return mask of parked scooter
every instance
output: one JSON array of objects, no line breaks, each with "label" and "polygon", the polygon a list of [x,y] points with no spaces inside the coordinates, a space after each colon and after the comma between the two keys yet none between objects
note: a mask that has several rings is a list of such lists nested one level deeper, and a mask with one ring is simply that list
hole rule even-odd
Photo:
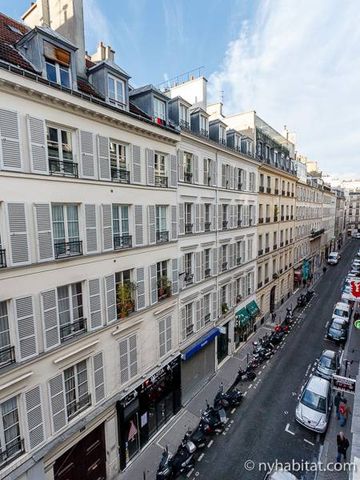
[{"label": "parked scooter", "polygon": [[218,433],[219,430],[222,431],[227,421],[227,417],[224,408],[220,407],[216,408],[210,406],[207,401],[207,406],[206,410],[202,413],[201,418],[204,422],[208,423],[211,429]]},{"label": "parked scooter", "polygon": [[223,384],[221,384],[217,393],[214,400],[214,407],[223,407],[224,409],[236,407],[240,404],[243,398],[243,393],[239,391],[236,387],[226,392],[224,390]]},{"label": "parked scooter", "polygon": [[293,312],[291,307],[287,307],[286,311],[285,322],[288,325],[292,323],[293,319]]},{"label": "parked scooter", "polygon": [[305,295],[306,299],[307,304],[310,301],[314,294],[315,293],[314,290],[308,289]]},{"label": "parked scooter", "polygon": [[197,450],[204,449],[207,443],[206,438],[206,434],[203,428],[202,422],[200,419],[200,422],[196,429],[192,431],[190,430],[187,431],[184,438],[186,438],[188,442],[190,442],[194,444]]},{"label": "parked scooter", "polygon": [[307,299],[305,294],[300,294],[297,299],[297,307],[302,308],[300,307],[304,307],[307,303]]},{"label": "parked scooter", "polygon": [[156,480],[168,480],[176,478],[180,474],[190,471],[194,464],[193,453],[190,453],[187,447],[187,442],[183,440],[173,457],[169,451],[167,445],[163,452],[162,456],[157,472],[156,476]]},{"label": "parked scooter", "polygon": [[239,370],[236,378],[234,384],[236,384],[241,381],[252,381],[256,378],[256,374],[254,371],[254,367],[251,366],[251,364],[250,362],[246,369],[242,369],[240,368]]}]

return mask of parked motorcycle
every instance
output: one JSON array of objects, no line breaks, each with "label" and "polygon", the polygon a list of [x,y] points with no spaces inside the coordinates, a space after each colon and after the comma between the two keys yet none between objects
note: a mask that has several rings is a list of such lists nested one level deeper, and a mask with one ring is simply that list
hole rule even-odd
[{"label": "parked motorcycle", "polygon": [[221,384],[217,393],[214,400],[214,407],[223,407],[224,409],[236,407],[240,404],[243,398],[243,393],[239,391],[236,387],[226,392],[224,390],[223,384]]},{"label": "parked motorcycle", "polygon": [[310,301],[314,294],[315,293],[314,290],[308,289],[305,295],[307,303]]},{"label": "parked motorcycle", "polygon": [[240,368],[239,370],[236,378],[234,384],[236,384],[241,381],[252,381],[256,378],[256,374],[254,371],[254,367],[251,366],[251,364],[250,362],[246,369],[242,369]]},{"label": "parked motorcycle", "polygon": [[184,438],[173,457],[169,451],[167,445],[163,452],[162,456],[157,472],[156,476],[156,480],[168,480],[176,478],[179,475],[190,471],[194,464],[194,455],[188,450],[187,443]]},{"label": "parked motorcycle", "polygon": [[[200,425],[201,421],[200,422],[198,426],[194,431],[188,430],[185,435],[184,437],[189,444],[190,446],[191,442],[195,446],[197,450],[205,448],[205,447],[207,443],[206,439],[206,435],[203,429]],[[188,449],[190,448],[189,446]]]},{"label": "parked motorcycle", "polygon": [[304,307],[307,303],[307,299],[305,294],[300,294],[297,299],[297,307],[302,308],[300,307]]},{"label": "parked motorcycle", "polygon": [[208,423],[211,429],[218,433],[218,431],[222,431],[227,421],[227,417],[224,408],[220,407],[215,408],[210,406],[207,401],[207,406],[206,411],[202,412],[201,419],[206,423]]},{"label": "parked motorcycle", "polygon": [[291,307],[287,307],[286,311],[285,322],[288,325],[292,323],[293,319],[293,311]]}]

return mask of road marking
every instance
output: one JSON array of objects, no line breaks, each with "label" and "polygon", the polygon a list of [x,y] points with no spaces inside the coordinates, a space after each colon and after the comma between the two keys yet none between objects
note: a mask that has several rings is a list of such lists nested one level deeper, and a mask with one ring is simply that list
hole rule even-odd
[{"label": "road marking", "polygon": [[298,394],[296,392],[292,392],[292,396],[296,396]]},{"label": "road marking", "polygon": [[262,368],[263,371],[266,367],[266,366],[265,364]]},{"label": "road marking", "polygon": [[210,448],[214,442],[214,440],[210,440],[210,441],[207,446],[207,448]]},{"label": "road marking", "polygon": [[258,372],[258,376],[262,374],[262,370]]},{"label": "road marking", "polygon": [[285,428],[285,431],[290,434],[295,436],[295,433],[289,430],[290,424],[288,423]]},{"label": "road marking", "polygon": [[316,445],[312,442],[306,439],[304,439],[304,443],[305,442],[313,446],[314,446]]},{"label": "road marking", "polygon": [[306,377],[311,367],[311,363],[310,363],[307,368],[305,375]]},{"label": "road marking", "polygon": [[194,470],[194,468],[193,468],[188,472],[187,476],[189,479],[192,474]]},{"label": "road marking", "polygon": [[246,396],[248,392],[246,390],[243,395],[245,397]]},{"label": "road marking", "polygon": [[201,461],[204,456],[204,453],[203,453],[198,457],[198,461]]},{"label": "road marking", "polygon": [[284,411],[284,414],[287,415],[288,415],[288,411]]},{"label": "road marking", "polygon": [[232,415],[236,410],[236,408],[233,408],[230,412]]},{"label": "road marking", "polygon": [[248,387],[248,390],[252,388],[253,386],[251,383]]}]

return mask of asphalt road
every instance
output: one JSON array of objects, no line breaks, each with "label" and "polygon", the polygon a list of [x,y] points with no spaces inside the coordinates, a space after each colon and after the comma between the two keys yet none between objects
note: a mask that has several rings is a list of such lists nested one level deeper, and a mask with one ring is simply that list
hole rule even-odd
[{"label": "asphalt road", "polygon": [[[337,349],[335,345],[324,339],[325,327],[330,318],[334,304],[340,299],[341,285],[349,269],[352,258],[359,246],[359,242],[352,240],[344,250],[339,264],[328,269],[315,288],[315,296],[302,313],[284,342],[268,364],[264,368],[250,387],[245,383],[239,385],[240,389],[247,392],[243,404],[230,416],[228,432],[218,437],[197,463],[189,478],[223,480],[259,480],[264,478],[267,466],[259,466],[259,462],[290,462],[294,460],[298,462],[314,461],[318,459],[319,450],[323,437],[304,428],[295,422],[295,408],[301,388],[310,374],[315,360],[325,348]],[[302,473],[304,479],[313,478],[313,473]],[[247,472],[244,464],[248,459],[250,468],[255,467]],[[300,478],[300,473],[293,472]]]}]

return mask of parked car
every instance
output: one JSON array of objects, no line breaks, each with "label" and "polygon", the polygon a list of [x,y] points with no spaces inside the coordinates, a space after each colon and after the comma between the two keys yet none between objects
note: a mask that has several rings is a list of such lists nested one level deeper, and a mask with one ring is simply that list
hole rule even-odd
[{"label": "parked car", "polygon": [[358,239],[360,239],[360,232],[353,232],[352,237]]},{"label": "parked car", "polygon": [[286,470],[276,469],[273,470],[265,474],[264,480],[297,480],[297,477],[291,473]]},{"label": "parked car", "polygon": [[329,325],[327,333],[327,338],[334,341],[334,342],[341,343],[345,343],[347,339],[348,333],[348,322],[344,319],[342,319],[337,317],[332,319],[331,323]]},{"label": "parked car", "polygon": [[340,318],[344,319],[348,322],[349,322],[350,312],[350,308],[348,304],[344,302],[337,302],[335,306],[333,311],[332,318]]},{"label": "parked car", "polygon": [[315,374],[319,376],[328,380],[331,380],[333,374],[338,374],[340,367],[340,361],[338,353],[331,350],[324,350],[321,355],[319,360],[317,364]]},{"label": "parked car", "polygon": [[305,427],[315,432],[324,433],[327,428],[332,406],[331,391],[331,385],[329,381],[313,374],[309,379],[303,390],[299,401],[296,408],[296,420]]},{"label": "parked car", "polygon": [[338,263],[340,259],[340,254],[337,252],[331,252],[328,257],[327,262],[330,265],[334,265],[338,264]]}]

